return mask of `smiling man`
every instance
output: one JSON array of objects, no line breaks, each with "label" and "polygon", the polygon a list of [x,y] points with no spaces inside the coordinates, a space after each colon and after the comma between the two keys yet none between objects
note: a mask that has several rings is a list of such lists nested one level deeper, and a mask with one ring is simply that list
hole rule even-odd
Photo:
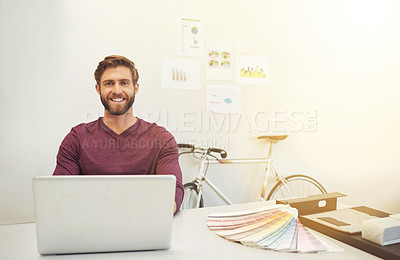
[{"label": "smiling man", "polygon": [[138,78],[138,72],[133,62],[123,56],[111,55],[100,62],[94,74],[96,82],[96,90],[104,107],[104,116],[92,122],[75,126],[64,139],[57,155],[57,164],[53,175],[127,175],[150,174],[172,174],[176,176],[175,212],[179,208],[182,201],[183,194],[182,175],[178,160],[178,149],[174,137],[164,128],[154,123],[149,123],[133,115],[133,105],[135,96],[139,89]]}]

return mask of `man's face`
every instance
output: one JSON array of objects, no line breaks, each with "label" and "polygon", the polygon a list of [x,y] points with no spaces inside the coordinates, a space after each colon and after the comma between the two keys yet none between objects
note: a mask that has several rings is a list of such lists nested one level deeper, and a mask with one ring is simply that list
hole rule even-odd
[{"label": "man's face", "polygon": [[96,84],[96,89],[100,96],[101,101],[105,108],[110,114],[115,115],[123,115],[131,108],[133,103],[134,103],[135,95],[138,90],[139,85],[136,82],[135,86],[132,81],[132,77],[130,69],[124,66],[119,66],[115,67],[111,67],[106,69],[103,74],[100,81],[100,86]]}]

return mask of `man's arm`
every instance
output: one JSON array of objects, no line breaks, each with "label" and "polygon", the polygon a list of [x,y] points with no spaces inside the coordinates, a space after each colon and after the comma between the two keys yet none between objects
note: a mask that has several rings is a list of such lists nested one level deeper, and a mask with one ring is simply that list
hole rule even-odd
[{"label": "man's arm", "polygon": [[170,137],[169,139],[162,148],[160,153],[156,161],[156,174],[173,174],[176,178],[176,187],[175,198],[174,213],[178,211],[182,202],[183,196],[182,171],[180,167],[178,157],[179,157],[178,148],[175,140],[169,132]]},{"label": "man's arm", "polygon": [[65,137],[60,146],[57,156],[57,162],[56,167],[52,175],[79,175],[81,171],[79,164],[79,142],[76,131],[73,128],[70,133]]}]

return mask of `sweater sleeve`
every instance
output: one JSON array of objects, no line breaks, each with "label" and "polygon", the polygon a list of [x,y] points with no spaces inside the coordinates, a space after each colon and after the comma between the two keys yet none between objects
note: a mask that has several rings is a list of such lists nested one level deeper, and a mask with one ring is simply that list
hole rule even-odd
[{"label": "sweater sleeve", "polygon": [[173,136],[170,134],[168,141],[163,146],[156,160],[156,174],[173,174],[176,178],[176,183],[175,200],[177,207],[177,212],[179,211],[183,198],[184,190],[182,182],[182,174],[178,158],[179,156],[177,144]]},{"label": "sweater sleeve", "polygon": [[52,175],[79,175],[81,172],[79,164],[79,142],[78,138],[77,133],[73,128],[69,134],[65,137],[60,146],[57,156],[57,162],[56,167]]}]

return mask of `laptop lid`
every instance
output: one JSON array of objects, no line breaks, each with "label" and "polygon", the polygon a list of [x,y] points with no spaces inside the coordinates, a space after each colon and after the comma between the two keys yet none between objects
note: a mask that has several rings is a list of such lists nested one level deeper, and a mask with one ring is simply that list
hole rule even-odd
[{"label": "laptop lid", "polygon": [[42,176],[33,178],[33,187],[35,207],[37,241],[39,254],[55,254],[76,253],[166,249],[170,248],[176,178],[172,175],[129,175],[81,176]]}]

